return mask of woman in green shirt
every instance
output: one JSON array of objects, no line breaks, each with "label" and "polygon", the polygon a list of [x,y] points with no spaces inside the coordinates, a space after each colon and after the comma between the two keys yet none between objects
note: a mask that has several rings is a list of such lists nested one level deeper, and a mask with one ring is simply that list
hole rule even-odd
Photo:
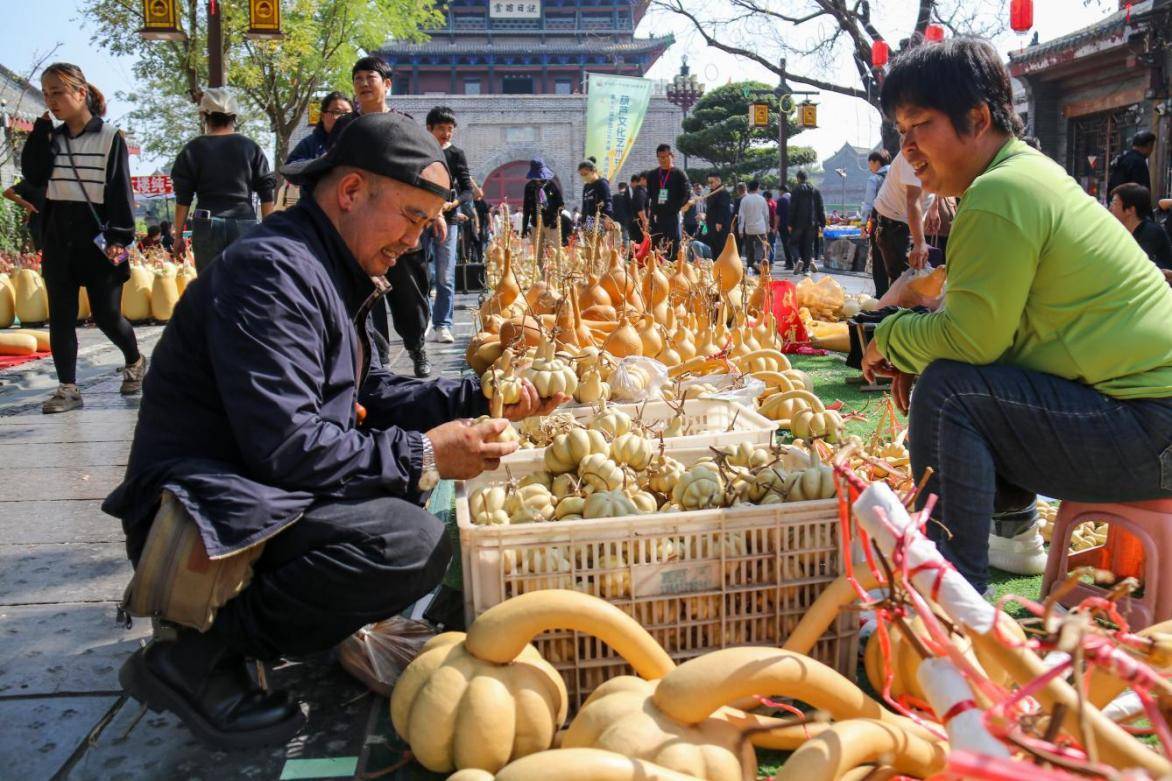
[{"label": "woman in green shirt", "polygon": [[911,378],[918,375],[909,415],[912,467],[918,478],[929,466],[936,470],[927,490],[938,495],[937,515],[943,526],[928,525],[945,556],[980,590],[987,586],[990,521],[998,481],[1033,492],[1076,501],[1119,502],[1172,497],[1172,290],[1119,223],[1054,162],[1015,138],[1021,123],[1013,112],[1009,77],[994,48],[984,41],[958,39],[915,47],[896,60],[883,86],[882,105],[902,133],[902,150],[926,190],[942,196],[961,196],[948,247],[948,281],[941,308],[928,314],[903,311],[882,321],[862,361],[865,375],[892,375],[900,405],[907,411]]}]

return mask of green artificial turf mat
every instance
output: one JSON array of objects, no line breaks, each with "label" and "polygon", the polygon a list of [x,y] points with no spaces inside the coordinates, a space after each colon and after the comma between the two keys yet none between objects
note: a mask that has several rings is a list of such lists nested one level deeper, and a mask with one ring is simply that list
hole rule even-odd
[{"label": "green artificial turf mat", "polygon": [[862,413],[866,420],[849,420],[846,425],[847,433],[867,437],[874,432],[885,411],[884,399],[887,394],[883,391],[863,392],[858,384],[848,384],[846,379],[860,376],[860,371],[846,367],[844,354],[831,353],[825,356],[811,356],[793,355],[789,356],[792,367],[805,371],[813,381],[815,394],[827,405],[841,400],[844,405],[842,411],[843,415],[854,412]]}]

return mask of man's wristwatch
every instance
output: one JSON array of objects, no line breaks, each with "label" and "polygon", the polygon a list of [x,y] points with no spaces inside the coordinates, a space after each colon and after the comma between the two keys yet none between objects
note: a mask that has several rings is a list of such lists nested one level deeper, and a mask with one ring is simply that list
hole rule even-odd
[{"label": "man's wristwatch", "polygon": [[422,468],[418,486],[420,491],[429,491],[435,488],[439,481],[440,477],[436,464],[434,450],[432,443],[425,433],[422,437]]}]

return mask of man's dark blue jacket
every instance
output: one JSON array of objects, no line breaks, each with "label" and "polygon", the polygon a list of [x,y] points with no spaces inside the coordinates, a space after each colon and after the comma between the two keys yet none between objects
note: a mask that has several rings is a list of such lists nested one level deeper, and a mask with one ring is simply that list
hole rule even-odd
[{"label": "man's dark blue jacket", "polygon": [[[365,275],[328,218],[312,198],[304,198],[292,209],[275,215],[233,244],[185,292],[157,346],[147,378],[125,480],[105,501],[103,511],[122,519],[130,558],[136,563],[163,489],[173,492],[196,520],[210,557],[226,555],[266,539],[294,521],[315,501],[391,495],[418,499],[416,484],[421,473],[422,432],[450,420],[482,414],[488,409],[477,379],[422,381],[392,375],[370,359],[364,313],[360,331],[353,318],[376,291],[375,281]],[[363,427],[356,426],[356,401],[368,410]]]}]

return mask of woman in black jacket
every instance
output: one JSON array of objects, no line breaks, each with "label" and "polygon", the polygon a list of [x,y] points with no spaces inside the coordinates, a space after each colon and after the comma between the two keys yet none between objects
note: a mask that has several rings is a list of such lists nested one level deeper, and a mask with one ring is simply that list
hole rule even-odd
[{"label": "woman in black jacket", "polygon": [[101,120],[107,108],[102,93],[90,83],[76,65],[55,62],[42,74],[42,86],[48,108],[63,124],[55,128],[47,111],[35,124],[22,153],[22,172],[31,185],[47,188],[42,232],[44,245],[42,268],[50,305],[50,343],[60,386],[42,406],[44,414],[64,412],[83,406],[76,380],[77,338],[76,333],[80,286],[86,287],[95,323],[122,352],[125,360],[121,390],[124,396],[139,393],[147,360],[140,355],[132,326],[121,314],[121,291],[130,274],[126,247],[134,241],[135,231],[127,145],[117,128]]},{"label": "woman in black jacket", "polygon": [[522,221],[522,237],[528,237],[537,226],[539,213],[546,236],[542,237],[545,246],[552,246],[558,239],[558,219],[564,205],[564,199],[561,188],[552,172],[539,157],[531,161],[523,196]]},{"label": "woman in black jacket", "polygon": [[581,219],[581,227],[591,231],[597,214],[608,219],[603,221],[603,228],[614,218],[614,211],[609,181],[598,173],[595,158],[591,157],[578,164],[578,174],[584,181],[582,198]]}]

